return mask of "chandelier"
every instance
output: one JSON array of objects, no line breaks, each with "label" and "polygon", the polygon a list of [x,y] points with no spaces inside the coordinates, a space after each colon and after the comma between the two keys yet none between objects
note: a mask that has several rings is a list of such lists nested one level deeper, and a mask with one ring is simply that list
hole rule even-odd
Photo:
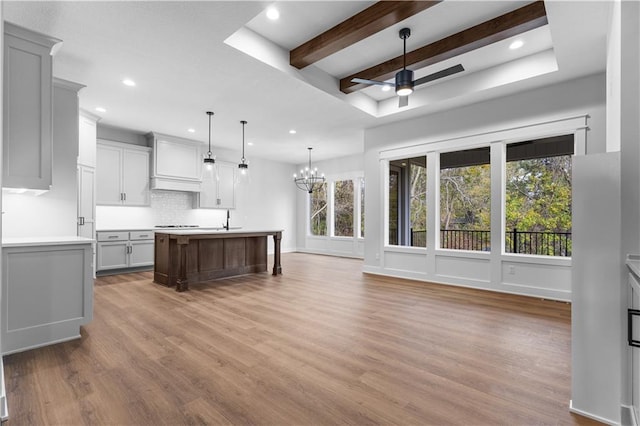
[{"label": "chandelier", "polygon": [[319,186],[323,184],[325,180],[324,174],[318,175],[318,171],[317,168],[312,168],[311,163],[311,152],[312,148],[309,146],[309,162],[308,166],[300,170],[300,177],[296,174],[293,175],[294,181],[299,189],[306,191],[310,194]]}]

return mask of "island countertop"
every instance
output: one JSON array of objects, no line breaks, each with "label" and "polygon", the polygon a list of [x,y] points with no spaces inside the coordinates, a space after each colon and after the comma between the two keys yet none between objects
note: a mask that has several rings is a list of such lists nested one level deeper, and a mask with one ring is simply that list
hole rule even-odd
[{"label": "island countertop", "polygon": [[250,229],[238,228],[234,229],[233,226],[230,230],[220,229],[192,228],[184,229],[185,228],[175,229],[169,229],[155,230],[156,233],[187,236],[192,235],[228,235],[249,234],[253,234],[272,235],[276,233],[283,233],[282,229],[269,230],[259,229]]}]

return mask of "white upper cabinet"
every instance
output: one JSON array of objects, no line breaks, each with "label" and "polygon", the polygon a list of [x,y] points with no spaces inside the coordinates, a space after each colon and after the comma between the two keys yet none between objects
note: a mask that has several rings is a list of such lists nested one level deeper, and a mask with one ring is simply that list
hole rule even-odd
[{"label": "white upper cabinet", "polygon": [[96,155],[97,133],[97,123],[101,118],[84,110],[80,110],[79,123],[79,143],[78,164],[81,165],[91,167],[96,167]]},{"label": "white upper cabinet", "polygon": [[52,183],[52,50],[61,40],[28,30],[5,21],[4,26],[3,129],[3,187],[49,190]]},{"label": "white upper cabinet", "polygon": [[151,189],[159,189],[197,192],[201,190],[201,174],[202,160],[200,142],[156,133],[149,133],[147,137],[149,141],[149,145],[153,147],[153,156],[151,182]]},{"label": "white upper cabinet", "polygon": [[218,179],[214,180],[203,180],[201,192],[196,195],[194,208],[206,208],[229,209],[235,208],[235,176],[237,165],[233,163],[220,161],[216,161],[218,173]]},{"label": "white upper cabinet", "polygon": [[148,206],[150,202],[149,187],[149,162],[150,148],[101,140],[97,143],[96,180],[96,204],[104,205]]}]

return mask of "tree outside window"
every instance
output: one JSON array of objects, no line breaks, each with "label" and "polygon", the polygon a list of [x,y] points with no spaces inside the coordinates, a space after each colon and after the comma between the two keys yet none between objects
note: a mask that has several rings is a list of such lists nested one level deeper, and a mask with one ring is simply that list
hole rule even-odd
[{"label": "tree outside window", "polygon": [[311,235],[318,236],[327,236],[327,185],[326,182],[318,187],[313,193],[309,194],[310,200],[310,229]]},{"label": "tree outside window", "polygon": [[572,224],[572,173],[573,135],[560,136],[507,145],[505,212],[505,252],[512,253],[559,256],[571,256],[572,244],[571,234]]},{"label": "tree outside window", "polygon": [[354,187],[353,180],[343,180],[339,181],[335,181],[334,186],[334,236],[353,237],[354,235]]},{"label": "tree outside window", "polygon": [[365,178],[359,178],[360,186],[360,233],[359,237],[364,239],[365,234],[365,230],[364,226],[365,222],[365,185]]},{"label": "tree outside window", "polygon": [[389,244],[420,247],[426,247],[426,215],[427,211],[426,194],[427,183],[426,156],[422,156],[405,159],[391,161],[389,173],[389,221],[388,225],[389,231]]},{"label": "tree outside window", "polygon": [[491,247],[490,230],[491,185],[490,162],[490,154],[489,147],[441,154],[440,155],[440,247],[448,249],[490,251]]}]

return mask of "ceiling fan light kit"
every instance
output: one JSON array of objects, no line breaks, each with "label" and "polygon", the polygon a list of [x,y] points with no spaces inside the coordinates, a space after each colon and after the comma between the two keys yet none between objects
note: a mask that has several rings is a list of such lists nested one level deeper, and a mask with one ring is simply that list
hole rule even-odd
[{"label": "ceiling fan light kit", "polygon": [[404,107],[408,105],[408,95],[414,92],[414,87],[423,84],[464,71],[464,67],[460,64],[448,68],[414,80],[414,72],[406,68],[406,40],[410,37],[411,33],[410,28],[404,28],[399,31],[399,36],[403,41],[403,68],[395,74],[395,85],[391,83],[380,81],[355,78],[351,80],[354,83],[373,85],[390,86],[395,86],[395,92],[399,97],[399,107]]}]

